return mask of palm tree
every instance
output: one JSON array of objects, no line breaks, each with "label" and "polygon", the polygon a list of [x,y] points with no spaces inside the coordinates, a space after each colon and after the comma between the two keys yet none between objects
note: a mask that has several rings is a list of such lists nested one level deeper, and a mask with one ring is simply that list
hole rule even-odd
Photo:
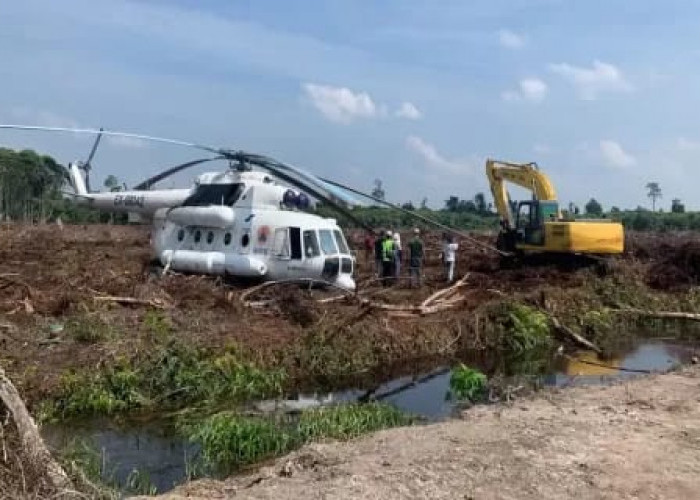
[{"label": "palm tree", "polygon": [[655,203],[657,199],[662,197],[662,192],[658,182],[650,182],[645,185],[648,190],[647,196],[652,199],[652,211],[655,211]]}]

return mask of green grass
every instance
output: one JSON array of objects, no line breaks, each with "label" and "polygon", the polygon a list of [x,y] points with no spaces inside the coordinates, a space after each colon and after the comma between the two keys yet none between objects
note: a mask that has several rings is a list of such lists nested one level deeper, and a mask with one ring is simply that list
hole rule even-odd
[{"label": "green grass", "polygon": [[86,343],[94,343],[112,338],[114,335],[114,331],[112,327],[98,316],[92,315],[86,315],[71,319],[65,323],[65,330],[69,336],[77,342]]},{"label": "green grass", "polygon": [[474,402],[483,398],[486,392],[488,382],[486,375],[461,363],[452,369],[449,384],[450,388],[446,398],[453,400]]},{"label": "green grass", "polygon": [[197,404],[237,403],[251,400],[281,396],[285,373],[281,370],[263,370],[229,352],[216,356],[204,350],[191,348],[179,343],[173,342],[165,346],[161,346],[142,358],[122,359],[96,373],[90,372],[67,372],[61,377],[58,395],[42,405],[39,413],[40,421],[53,421],[82,416],[110,415],[128,411],[157,407],[161,409]]},{"label": "green grass", "polygon": [[386,428],[413,424],[417,419],[387,405],[372,402],[372,404],[348,404],[314,409],[303,412],[295,423],[272,418],[254,417],[247,417],[228,412],[216,414],[205,419],[180,425],[180,431],[192,441],[201,445],[206,466],[227,473],[243,466],[286,453],[310,441],[326,438],[341,439],[350,439],[366,433]]},{"label": "green grass", "polygon": [[316,440],[320,438],[349,439],[371,432],[386,428],[407,425],[415,422],[415,418],[389,405],[378,403],[368,404],[351,404],[330,406],[313,409],[303,412],[299,420],[297,433],[303,441]]},{"label": "green grass", "polygon": [[501,323],[505,329],[505,346],[511,353],[518,354],[533,350],[551,346],[552,342],[549,320],[546,314],[536,309],[526,305],[518,303],[505,304],[501,316]]},{"label": "green grass", "polygon": [[271,420],[259,418],[244,417],[230,413],[220,413],[210,417],[199,423],[191,425],[185,432],[190,440],[201,445],[204,459],[207,464],[223,470],[229,470],[273,456],[285,453],[293,448],[296,443],[294,434],[278,426]]}]

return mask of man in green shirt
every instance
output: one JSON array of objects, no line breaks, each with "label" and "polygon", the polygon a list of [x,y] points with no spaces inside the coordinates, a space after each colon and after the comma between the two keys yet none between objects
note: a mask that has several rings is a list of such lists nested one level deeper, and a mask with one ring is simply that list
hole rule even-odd
[{"label": "man in green shirt", "polygon": [[382,242],[382,281],[384,286],[388,286],[394,283],[394,242],[391,231],[387,231]]},{"label": "man in green shirt", "polygon": [[423,242],[420,238],[420,232],[418,228],[414,228],[414,237],[409,243],[409,266],[410,286],[413,287],[414,279],[414,275],[416,278],[418,287],[422,287],[421,279],[424,254]]}]

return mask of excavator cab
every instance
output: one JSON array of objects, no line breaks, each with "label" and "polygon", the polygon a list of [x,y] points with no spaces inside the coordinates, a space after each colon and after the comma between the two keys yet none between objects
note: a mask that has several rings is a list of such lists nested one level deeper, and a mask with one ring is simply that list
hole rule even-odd
[{"label": "excavator cab", "polygon": [[545,245],[545,228],[544,223],[556,221],[559,213],[558,204],[556,201],[548,201],[530,200],[518,202],[516,222],[516,243],[523,243],[528,245],[541,246]]}]

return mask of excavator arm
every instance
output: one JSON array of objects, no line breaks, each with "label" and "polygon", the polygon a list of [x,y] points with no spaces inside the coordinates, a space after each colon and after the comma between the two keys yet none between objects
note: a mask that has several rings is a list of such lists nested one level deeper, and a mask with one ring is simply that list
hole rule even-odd
[{"label": "excavator arm", "polygon": [[[509,203],[509,198],[505,182],[507,181],[532,191],[537,200],[546,201],[556,201],[556,192],[548,177],[540,171],[535,163],[519,164],[490,159],[486,161],[486,171],[496,208],[503,221],[507,224],[507,229],[512,229],[515,225],[515,217]],[[556,217],[562,217],[559,212]]]}]

